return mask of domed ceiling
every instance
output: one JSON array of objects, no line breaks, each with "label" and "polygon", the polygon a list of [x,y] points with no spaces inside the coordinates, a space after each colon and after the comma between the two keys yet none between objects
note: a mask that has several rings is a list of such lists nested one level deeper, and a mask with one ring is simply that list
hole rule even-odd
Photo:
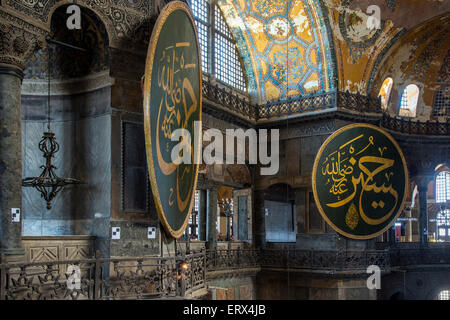
[{"label": "domed ceiling", "polygon": [[270,101],[287,99],[296,96],[328,91],[334,88],[334,71],[328,37],[319,2],[311,0],[219,0],[218,4],[231,31],[237,43],[246,74],[248,90],[254,102],[261,104]]}]

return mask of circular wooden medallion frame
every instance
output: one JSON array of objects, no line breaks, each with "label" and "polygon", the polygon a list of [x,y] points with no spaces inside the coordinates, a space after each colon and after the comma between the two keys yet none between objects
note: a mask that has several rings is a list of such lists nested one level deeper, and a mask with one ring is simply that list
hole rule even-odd
[{"label": "circular wooden medallion frame", "polygon": [[[172,237],[177,238],[182,236],[188,224],[192,209],[194,205],[195,195],[195,188],[197,184],[198,177],[199,161],[194,162],[193,168],[195,168],[194,181],[191,187],[191,198],[189,201],[187,214],[181,227],[175,230],[169,223],[163,208],[158,187],[154,165],[154,160],[152,146],[150,104],[150,98],[152,82],[151,77],[154,65],[154,59],[160,34],[165,22],[172,13],[178,10],[183,11],[187,16],[193,30],[195,36],[198,60],[199,80],[199,94],[198,98],[199,112],[199,118],[195,121],[201,121],[202,117],[202,83],[201,54],[197,31],[192,14],[188,6],[184,2],[178,1],[174,1],[167,4],[160,13],[154,27],[148,47],[143,88],[144,127],[146,144],[146,151],[149,175],[155,205],[159,217],[165,229]],[[198,150],[192,150],[200,156],[201,147],[200,143],[197,143]],[[195,146],[194,138],[192,144]],[[196,142],[200,142],[200,135],[198,141]],[[155,78],[153,81],[157,81]]]},{"label": "circular wooden medallion frame", "polygon": [[[325,140],[316,156],[313,167],[312,176],[312,185],[314,200],[322,217],[332,228],[334,230],[340,234],[352,239],[363,240],[371,239],[376,237],[383,233],[390,228],[402,212],[408,192],[408,183],[409,181],[407,165],[403,154],[400,147],[391,135],[378,127],[368,124],[358,123],[345,126],[336,131]],[[402,200],[397,212],[393,216],[391,220],[384,228],[377,232],[367,235],[355,235],[342,230],[331,221],[325,213],[319,200],[319,198],[315,179],[319,161],[323,152],[329,143],[334,140],[335,137],[346,131],[358,127],[362,127],[374,129],[384,135],[393,145],[401,158],[403,167],[405,180],[404,182],[405,188]]]}]

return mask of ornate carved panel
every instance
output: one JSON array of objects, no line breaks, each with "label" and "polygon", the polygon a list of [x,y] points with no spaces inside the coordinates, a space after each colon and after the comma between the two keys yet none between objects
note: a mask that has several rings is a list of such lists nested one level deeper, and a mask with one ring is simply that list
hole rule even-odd
[{"label": "ornate carved panel", "polygon": [[26,257],[29,262],[36,262],[80,259],[91,258],[93,255],[93,246],[95,237],[89,236],[26,236],[22,237],[23,245],[26,251]]}]

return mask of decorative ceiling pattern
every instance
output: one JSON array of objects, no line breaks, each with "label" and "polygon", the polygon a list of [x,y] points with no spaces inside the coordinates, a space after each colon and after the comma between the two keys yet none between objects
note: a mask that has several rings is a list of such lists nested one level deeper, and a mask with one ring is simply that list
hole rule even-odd
[{"label": "decorative ceiling pattern", "polygon": [[[411,113],[421,121],[428,121],[432,113],[435,93],[445,82],[445,74],[450,69],[446,65],[447,56],[450,51],[450,14],[438,16],[404,33],[382,56],[373,83],[374,93],[383,87],[383,81],[388,77],[392,78],[393,82],[391,94],[387,104],[387,110],[393,115],[399,114],[399,107],[402,102],[402,97],[405,87],[411,84],[417,85],[418,89],[408,90],[403,103],[405,105],[414,105],[417,98],[417,113]],[[401,110],[400,115],[410,116],[412,115]]]},{"label": "decorative ceiling pattern", "polygon": [[327,31],[321,12],[321,8],[317,8],[317,1],[309,0],[219,0],[218,4],[235,39],[244,65],[249,93],[254,101],[260,103],[277,100],[284,100],[292,97],[331,90],[333,86],[333,69]]}]

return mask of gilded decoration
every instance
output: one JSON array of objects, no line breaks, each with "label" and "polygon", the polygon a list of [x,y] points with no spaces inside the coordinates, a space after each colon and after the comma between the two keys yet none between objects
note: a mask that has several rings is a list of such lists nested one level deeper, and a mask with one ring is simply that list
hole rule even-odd
[{"label": "gilded decoration", "polygon": [[277,0],[273,1],[263,0],[243,0],[239,1],[219,0],[218,4],[231,31],[239,47],[248,83],[249,92],[253,99],[259,103],[277,100],[284,100],[294,96],[311,94],[316,92],[329,91],[332,86],[332,71],[328,40],[325,24],[323,20],[321,10],[315,2],[310,0]]},{"label": "gilded decoration", "polygon": [[395,140],[387,133],[376,126],[365,124],[352,124],[339,129],[326,140],[321,147],[315,159],[312,175],[312,184],[315,203],[325,221],[336,231],[345,236],[355,239],[370,239],[386,231],[395,221],[402,211],[407,194],[408,173],[406,163],[402,152]]},{"label": "gilded decoration", "polygon": [[[342,10],[339,15],[339,23],[340,31],[343,37],[346,41],[350,47],[357,48],[366,48],[373,45],[379,37],[384,27],[385,22],[382,19],[380,22],[380,28],[367,28],[369,16],[364,13],[360,11],[346,10]],[[352,0],[346,0],[343,2],[343,6],[348,6]],[[353,49],[352,54],[355,50]]]},{"label": "gilded decoration", "polygon": [[[198,174],[199,140],[197,121],[201,121],[201,108],[202,104],[200,52],[196,30],[193,18],[187,5],[180,1],[174,1],[165,6],[157,20],[149,45],[146,64],[143,107],[144,111],[144,122],[147,160],[150,180],[156,208],[161,221],[168,233],[175,238],[181,237],[187,225],[194,202],[194,197]],[[177,129],[186,130],[193,136],[182,135],[180,143],[171,139],[172,135]],[[175,160],[171,157],[175,149],[180,144],[187,145],[180,148],[178,154],[180,158]]]}]

